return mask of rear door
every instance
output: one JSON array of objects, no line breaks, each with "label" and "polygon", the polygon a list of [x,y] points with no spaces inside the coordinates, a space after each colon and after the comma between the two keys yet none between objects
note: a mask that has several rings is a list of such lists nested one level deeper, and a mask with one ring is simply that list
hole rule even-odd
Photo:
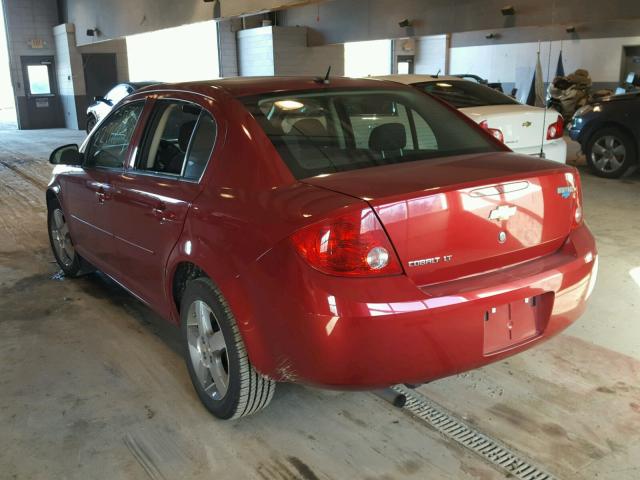
[{"label": "rear door", "polygon": [[63,177],[63,185],[67,212],[74,241],[84,256],[110,273],[113,269],[114,253],[112,230],[112,204],[114,180],[122,175],[125,163],[129,157],[131,149],[131,139],[144,106],[144,102],[140,101],[124,105],[114,112],[90,137],[84,149],[84,165]]},{"label": "rear door", "polygon": [[187,212],[201,189],[200,179],[211,156],[217,133],[217,126],[212,114],[199,104],[199,98],[188,94],[175,94],[162,97],[154,102],[152,114],[145,128],[136,154],[125,173],[116,183],[113,201],[113,228],[116,241],[118,268],[122,281],[144,300],[152,305],[162,305],[165,299],[163,286],[166,262],[170,253],[180,237]]}]

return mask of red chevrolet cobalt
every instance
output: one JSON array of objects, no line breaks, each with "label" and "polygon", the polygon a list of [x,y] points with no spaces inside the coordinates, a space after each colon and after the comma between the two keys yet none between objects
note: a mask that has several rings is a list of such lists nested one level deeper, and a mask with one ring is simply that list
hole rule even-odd
[{"label": "red chevrolet cobalt", "polygon": [[55,257],[67,276],[74,276],[98,268],[169,320],[181,326],[189,375],[202,402],[218,418],[234,418],[257,412],[271,401],[278,380],[341,389],[370,389],[398,383],[420,383],[472,369],[523,351],[562,331],[582,313],[595,282],[597,255],[594,239],[583,221],[578,171],[561,164],[515,154],[456,111],[428,95],[396,83],[367,79],[275,78],[271,77],[151,86],[123,99],[80,146],[68,145],[53,151],[54,174],[46,194],[49,234]]}]

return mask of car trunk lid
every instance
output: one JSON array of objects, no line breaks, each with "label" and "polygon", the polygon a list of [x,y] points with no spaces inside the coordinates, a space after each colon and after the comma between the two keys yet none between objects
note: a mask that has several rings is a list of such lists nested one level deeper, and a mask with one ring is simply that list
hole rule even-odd
[{"label": "car trunk lid", "polygon": [[522,149],[540,146],[542,142],[547,143],[546,134],[549,126],[557,121],[559,114],[554,110],[547,110],[546,115],[544,109],[520,104],[512,105],[493,105],[478,107],[463,108],[459,110],[479,124],[485,120],[488,128],[500,130],[504,137],[504,144],[511,148]]},{"label": "car trunk lid", "polygon": [[446,281],[493,270],[533,259],[554,252],[562,245],[572,226],[574,195],[565,195],[575,186],[572,169],[541,160],[509,153],[488,154],[470,155],[384,166],[314,177],[304,182],[365,200],[375,210],[394,246],[407,275],[420,285]]}]

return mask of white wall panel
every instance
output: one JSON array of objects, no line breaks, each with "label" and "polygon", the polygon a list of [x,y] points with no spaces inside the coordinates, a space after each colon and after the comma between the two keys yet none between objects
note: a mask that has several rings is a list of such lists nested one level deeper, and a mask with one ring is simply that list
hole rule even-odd
[{"label": "white wall panel", "polygon": [[447,35],[435,35],[437,36],[417,37],[415,44],[415,57],[414,70],[416,74],[434,74],[440,71],[443,75],[446,70],[447,42]]},{"label": "white wall panel", "polygon": [[237,32],[238,68],[240,76],[267,76],[274,75],[274,61],[273,42],[272,27],[253,28]]}]

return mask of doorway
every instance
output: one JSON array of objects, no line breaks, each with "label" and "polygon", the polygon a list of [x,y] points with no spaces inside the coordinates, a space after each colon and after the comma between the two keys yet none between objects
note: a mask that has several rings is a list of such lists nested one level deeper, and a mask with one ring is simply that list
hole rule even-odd
[{"label": "doorway", "polygon": [[623,56],[621,78],[621,82],[626,82],[630,73],[635,73],[636,75],[640,75],[640,46],[624,46],[623,49],[624,58]]},{"label": "doorway", "polygon": [[24,109],[27,121],[23,119],[21,110],[21,121],[20,128],[36,129],[64,127],[64,121],[57,89],[53,56],[20,56],[25,89],[25,102]]},{"label": "doorway", "polygon": [[94,97],[102,97],[112,88],[117,84],[117,62],[115,53],[93,53],[91,54],[82,54],[86,93],[88,102],[93,102]]},{"label": "doorway", "polygon": [[398,55],[396,58],[396,70],[397,74],[414,74],[414,55]]}]

